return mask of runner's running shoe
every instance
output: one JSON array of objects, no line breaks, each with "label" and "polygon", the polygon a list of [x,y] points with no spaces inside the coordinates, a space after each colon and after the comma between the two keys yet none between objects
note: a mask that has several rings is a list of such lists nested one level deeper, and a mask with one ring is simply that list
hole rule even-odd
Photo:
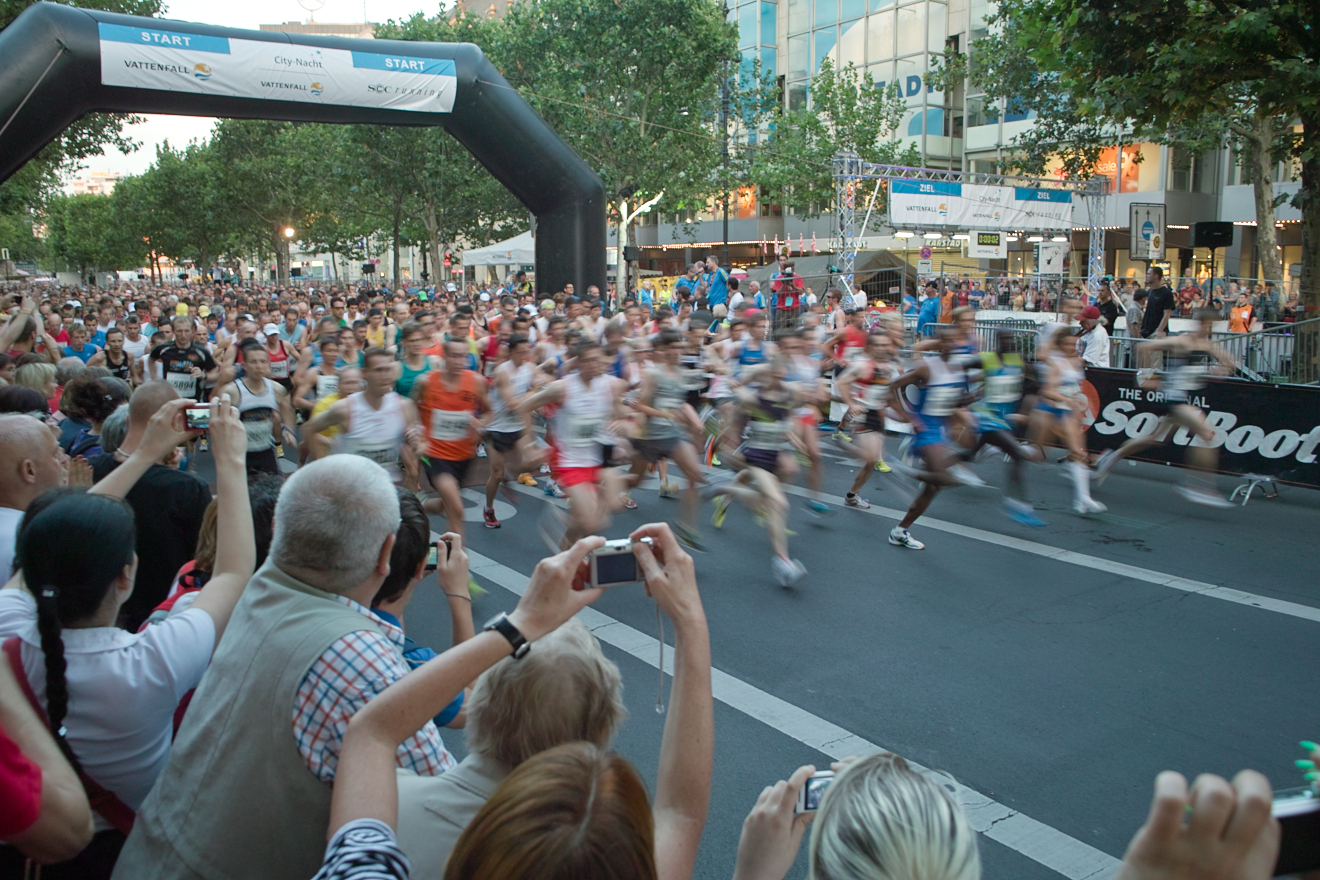
[{"label": "runner's running shoe", "polygon": [[772,561],[772,566],[778,584],[783,587],[790,587],[797,583],[806,573],[806,569],[799,560],[775,556]]},{"label": "runner's running shoe", "polygon": [[497,518],[493,508],[486,508],[483,514],[485,527],[489,529],[497,529],[501,528],[501,523]]},{"label": "runner's running shoe", "polygon": [[558,499],[562,499],[566,497],[566,493],[559,487],[556,481],[552,480],[548,480],[543,488],[544,493]]},{"label": "runner's running shoe", "polygon": [[1093,499],[1086,500],[1075,500],[1073,506],[1074,511],[1080,515],[1088,515],[1102,513],[1108,510],[1104,504]]},{"label": "runner's running shoe", "polygon": [[718,497],[715,503],[715,508],[712,517],[712,525],[718,529],[723,527],[732,499],[727,495],[723,495]]},{"label": "runner's running shoe", "polygon": [[890,544],[904,547],[915,550],[921,550],[925,548],[925,545],[911,536],[907,530],[897,526],[890,531],[888,539]]},{"label": "runner's running shoe", "polygon": [[861,510],[869,510],[871,506],[868,501],[858,495],[850,494],[845,497],[845,504],[850,507]]},{"label": "runner's running shoe", "polygon": [[1204,487],[1192,485],[1180,485],[1175,487],[1175,491],[1184,498],[1192,503],[1211,508],[1232,508],[1233,504],[1208,487]]},{"label": "runner's running shoe", "polygon": [[660,498],[673,499],[677,494],[677,488],[675,484],[668,481],[666,481],[661,484],[659,491]]},{"label": "runner's running shoe", "polygon": [[520,484],[534,488],[537,484],[536,479],[529,473],[523,473],[518,476],[517,480]]},{"label": "runner's running shoe", "polygon": [[1012,519],[1022,525],[1039,528],[1045,526],[1045,522],[1035,515],[1032,507],[1025,502],[1006,498],[1003,503],[1004,512]]},{"label": "runner's running shoe", "polygon": [[1091,487],[1100,487],[1110,474],[1117,461],[1116,452],[1112,449],[1103,451],[1096,461],[1090,480]]},{"label": "runner's running shoe", "polygon": [[689,549],[698,552],[706,552],[706,548],[701,539],[700,534],[693,529],[678,523],[674,528],[675,535],[682,544]]},{"label": "runner's running shoe", "polygon": [[875,470],[881,473],[887,473],[891,472],[890,466],[882,459],[875,464]]}]

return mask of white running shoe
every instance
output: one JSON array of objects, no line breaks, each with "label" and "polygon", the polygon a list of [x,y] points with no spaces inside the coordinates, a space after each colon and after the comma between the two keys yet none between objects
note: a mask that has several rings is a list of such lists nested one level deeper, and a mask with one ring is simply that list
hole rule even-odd
[{"label": "white running shoe", "polygon": [[988,484],[968,468],[963,465],[954,465],[948,468],[947,473],[962,485],[979,488],[986,488]]},{"label": "white running shoe", "polygon": [[1074,511],[1080,515],[1086,515],[1102,513],[1107,511],[1107,507],[1103,504],[1093,499],[1075,500],[1073,506]]},{"label": "white running shoe", "polygon": [[1114,466],[1117,462],[1115,450],[1110,449],[1103,452],[1095,463],[1093,472],[1090,481],[1093,487],[1101,486],[1110,474]]},{"label": "white running shoe", "polygon": [[897,526],[890,531],[888,540],[890,544],[905,547],[909,549],[918,550],[924,549],[925,545],[911,536],[907,530]]},{"label": "white running shoe", "polygon": [[862,510],[869,509],[871,506],[868,501],[858,495],[845,496],[845,504],[847,506]]},{"label": "white running shoe", "polygon": [[779,585],[785,587],[791,586],[798,582],[806,573],[805,567],[797,559],[789,560],[776,556],[772,559],[772,567]]},{"label": "white running shoe", "polygon": [[1232,503],[1207,487],[1201,487],[1190,485],[1180,485],[1175,487],[1175,491],[1184,498],[1192,503],[1207,507],[1224,509],[1234,507]]}]

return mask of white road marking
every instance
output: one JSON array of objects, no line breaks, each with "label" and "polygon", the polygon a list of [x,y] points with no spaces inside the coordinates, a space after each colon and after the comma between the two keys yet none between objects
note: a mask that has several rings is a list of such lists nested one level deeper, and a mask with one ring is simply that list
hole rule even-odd
[{"label": "white road marking", "polygon": [[[1072,880],[1091,880],[1112,875],[1120,864],[1119,860],[1050,826],[1029,817],[936,772],[936,778],[950,788],[976,831]],[[715,699],[834,759],[889,750],[720,670],[712,668],[712,686]],[[652,667],[658,667],[659,640],[589,607],[577,616],[602,641],[628,653]],[[528,577],[484,555],[468,550],[470,572],[520,595],[527,589]],[[672,646],[666,646],[665,671],[672,675]],[[927,773],[935,772],[909,761],[914,768]]]},{"label": "white road marking", "polygon": [[[1070,564],[1101,571],[1182,591],[1313,621],[1320,622],[1320,608],[1272,598],[1072,551],[1037,542],[924,516],[916,523],[922,528],[940,531]],[[904,517],[905,511],[873,505],[869,509],[858,512],[899,521]],[[782,487],[786,493],[806,497],[811,494],[803,488],[789,485]],[[822,494],[822,500],[843,507],[845,499],[841,496]]]},{"label": "white road marking", "polygon": [[[1105,572],[1189,593],[1313,621],[1320,622],[1320,608],[1264,596],[1073,551],[1038,542],[929,517],[923,515],[918,522],[919,528],[936,530],[1082,567]],[[821,493],[820,498],[827,503],[861,513],[901,521],[906,511],[873,505],[867,510],[846,508],[844,496]],[[516,490],[531,497],[556,503],[559,507],[567,507],[566,502],[546,496],[541,490],[513,484]],[[804,488],[785,484],[782,489],[789,494],[809,498],[812,494]],[[658,489],[658,480],[647,478],[638,489]],[[671,480],[681,487],[686,487],[686,482],[681,475],[671,475]]]}]

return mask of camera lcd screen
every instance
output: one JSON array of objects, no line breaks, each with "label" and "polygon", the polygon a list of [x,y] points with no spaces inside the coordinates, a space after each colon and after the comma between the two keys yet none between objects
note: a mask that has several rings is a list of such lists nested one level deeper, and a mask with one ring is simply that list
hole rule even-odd
[{"label": "camera lcd screen", "polygon": [[807,811],[813,811],[817,810],[826,791],[833,780],[833,776],[819,778],[813,777],[807,781],[805,802]]},{"label": "camera lcd screen", "polygon": [[209,427],[210,408],[205,406],[200,407],[189,407],[185,409],[185,418],[186,428],[190,430],[207,430]]},{"label": "camera lcd screen", "polygon": [[430,544],[425,570],[432,571],[438,569],[438,549],[437,544]]},{"label": "camera lcd screen", "polygon": [[638,580],[636,558],[632,552],[615,554],[597,555],[595,561],[598,584],[602,585],[632,582]]}]

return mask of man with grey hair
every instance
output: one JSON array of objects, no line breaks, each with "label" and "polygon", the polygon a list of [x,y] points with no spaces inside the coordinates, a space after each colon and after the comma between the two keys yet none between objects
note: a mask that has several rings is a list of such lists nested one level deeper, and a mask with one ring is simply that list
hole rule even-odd
[{"label": "man with grey hair", "polygon": [[465,709],[468,755],[457,767],[439,777],[427,777],[400,770],[398,832],[400,844],[412,863],[414,877],[440,877],[458,838],[504,779],[524,761],[545,750],[569,742],[586,741],[607,748],[625,714],[619,668],[604,656],[596,639],[578,619],[572,619],[536,642],[535,650],[520,659],[506,658],[480,676]]},{"label": "man with grey hair", "polygon": [[[176,738],[168,765],[141,810],[115,869],[115,876],[214,880],[312,877],[320,865],[340,747],[350,719],[359,708],[410,671],[403,657],[404,633],[369,610],[371,603],[386,575],[401,516],[397,492],[383,469],[359,455],[332,455],[304,466],[285,483],[276,505],[274,533],[268,559],[248,585]],[[427,723],[397,752],[398,765],[422,775],[437,775],[455,765],[432,721]]]}]

